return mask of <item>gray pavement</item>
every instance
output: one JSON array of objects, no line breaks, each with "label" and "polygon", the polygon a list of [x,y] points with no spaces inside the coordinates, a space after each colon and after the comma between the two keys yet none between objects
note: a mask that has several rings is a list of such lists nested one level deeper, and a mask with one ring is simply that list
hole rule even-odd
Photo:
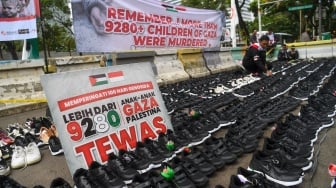
[{"label": "gray pavement", "polygon": [[[51,155],[47,146],[41,148],[42,160],[38,163],[27,167],[23,169],[12,170],[9,176],[23,185],[29,188],[37,185],[41,185],[45,187],[49,187],[52,180],[58,177],[62,177],[72,185],[73,183],[66,161],[63,155],[57,156],[53,156]],[[336,138],[336,130],[334,126],[320,132],[318,140],[315,145],[315,158],[314,168],[305,174],[304,181],[298,188],[325,188],[330,187],[331,178],[329,177],[327,168],[330,162],[336,163],[336,148],[335,144]],[[247,168],[253,154],[245,154],[234,164],[228,165],[223,169],[215,173],[210,179],[209,188],[213,188],[218,184],[228,187],[231,175],[236,174],[237,169],[239,166]],[[23,123],[27,118],[45,116],[45,108],[39,109],[8,116],[0,117],[0,127],[6,128],[8,124],[18,122]],[[226,129],[222,129],[214,135],[219,136],[226,134]],[[271,132],[271,126],[264,132],[264,137],[268,137]],[[259,146],[263,146],[263,139],[260,139]]]}]

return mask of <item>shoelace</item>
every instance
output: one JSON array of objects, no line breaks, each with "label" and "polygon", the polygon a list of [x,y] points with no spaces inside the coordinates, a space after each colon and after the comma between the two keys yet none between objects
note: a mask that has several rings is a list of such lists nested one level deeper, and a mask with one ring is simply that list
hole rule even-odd
[{"label": "shoelace", "polygon": [[28,165],[26,157],[26,153],[25,148],[21,147],[17,147],[17,145],[14,149],[13,153],[13,157],[15,153],[19,153],[18,155],[22,157],[23,154],[24,158],[24,162],[25,160],[24,164],[25,163],[23,167],[22,166],[21,170],[24,170]]}]

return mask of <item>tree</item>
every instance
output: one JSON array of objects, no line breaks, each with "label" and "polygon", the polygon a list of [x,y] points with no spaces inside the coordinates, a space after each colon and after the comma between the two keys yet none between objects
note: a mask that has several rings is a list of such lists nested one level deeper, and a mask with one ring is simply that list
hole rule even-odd
[{"label": "tree", "polygon": [[[72,30],[72,23],[70,19],[70,13],[71,13],[66,0],[40,0],[41,18],[39,24],[41,26],[40,31],[40,43],[42,43],[42,31],[45,41],[45,46],[49,56],[50,56],[50,51],[68,51],[71,52],[75,48],[74,43],[70,42],[69,44],[69,36],[74,42],[74,34]],[[68,45],[71,44],[71,46]]]},{"label": "tree", "polygon": [[205,9],[222,10],[222,11],[226,10],[227,5],[225,0],[182,0],[182,4],[185,6],[196,8]]},{"label": "tree", "polygon": [[[297,1],[285,0],[280,2],[267,4],[261,6],[261,20],[263,28],[271,28],[276,32],[284,32],[293,34],[297,38],[301,37],[298,35],[303,32],[305,28],[309,28],[314,31],[314,33],[318,34],[318,15],[315,13],[318,9],[319,4],[319,0],[303,0]],[[323,19],[322,24],[322,31],[330,31],[334,29],[335,21],[330,18],[335,8],[333,5],[333,1],[329,0],[322,0],[322,8],[326,10],[326,19]],[[301,9],[301,32],[300,29],[300,10],[288,11],[289,7],[293,7],[305,5],[310,5],[310,4],[314,6],[309,9]],[[255,17],[257,17],[258,9],[256,0],[250,3],[251,10],[254,14]],[[256,28],[258,28],[258,20],[256,19],[251,25]],[[271,1],[264,0],[260,0],[260,3],[263,4]],[[262,30],[268,30],[264,29]]]},{"label": "tree", "polygon": [[4,43],[8,52],[11,54],[13,60],[18,60],[18,56],[17,54],[15,45],[14,41],[4,41]]},{"label": "tree", "polygon": [[239,0],[235,0],[235,4],[237,11],[238,18],[239,22],[239,26],[243,32],[242,31],[243,36],[247,41],[246,40],[246,44],[249,44],[249,31],[248,26],[243,19],[241,12],[242,12],[242,7],[244,6],[245,2],[245,0],[242,0],[241,3],[242,4],[239,4]]}]

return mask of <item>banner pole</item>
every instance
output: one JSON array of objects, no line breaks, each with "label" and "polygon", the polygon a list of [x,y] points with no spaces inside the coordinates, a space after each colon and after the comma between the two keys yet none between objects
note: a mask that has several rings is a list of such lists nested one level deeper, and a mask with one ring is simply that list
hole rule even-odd
[{"label": "banner pole", "polygon": [[22,54],[22,58],[21,59],[23,60],[27,60],[28,58],[27,52],[28,53],[26,49],[27,47],[27,40],[25,40],[27,39],[23,40]]}]

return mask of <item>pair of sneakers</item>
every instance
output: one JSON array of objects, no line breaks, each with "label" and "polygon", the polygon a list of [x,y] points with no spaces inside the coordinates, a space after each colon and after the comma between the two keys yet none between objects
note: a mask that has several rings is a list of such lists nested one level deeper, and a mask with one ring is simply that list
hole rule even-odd
[{"label": "pair of sneakers", "polygon": [[42,159],[41,154],[39,149],[36,143],[34,142],[29,142],[27,146],[19,145],[15,145],[12,156],[11,163],[11,167],[14,169],[22,168],[28,166],[26,165],[31,165],[37,163]]}]

